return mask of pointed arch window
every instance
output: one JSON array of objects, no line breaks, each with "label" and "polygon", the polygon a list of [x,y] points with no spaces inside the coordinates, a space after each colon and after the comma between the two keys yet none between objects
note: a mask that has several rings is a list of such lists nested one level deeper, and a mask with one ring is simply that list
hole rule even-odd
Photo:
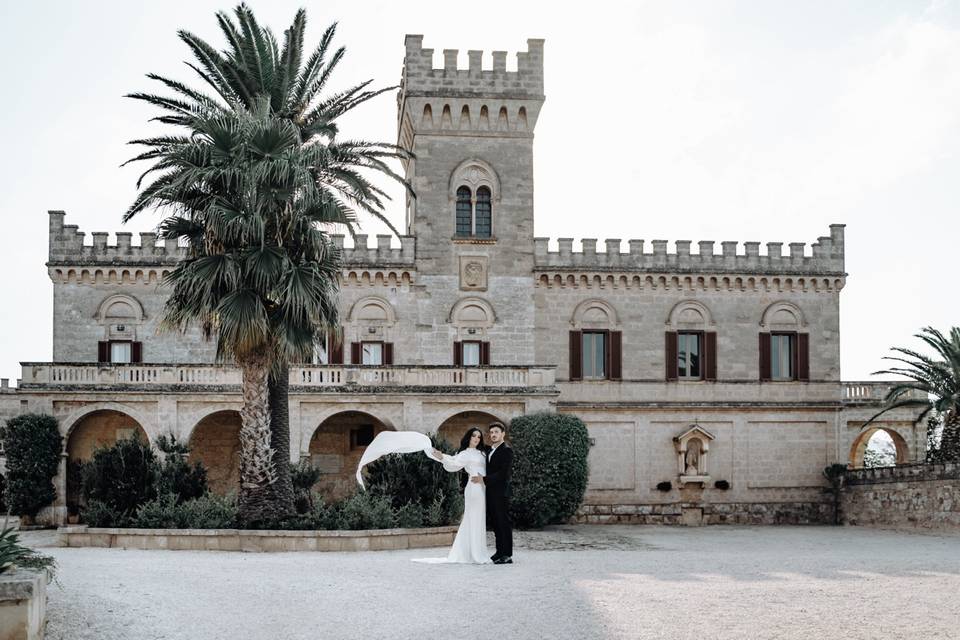
[{"label": "pointed arch window", "polygon": [[491,237],[492,225],[491,215],[492,211],[491,200],[491,192],[489,187],[482,186],[477,189],[476,195],[475,214],[475,236],[483,238],[487,238]]},{"label": "pointed arch window", "polygon": [[462,186],[457,189],[456,210],[456,236],[468,236],[472,235],[472,194],[470,189],[466,186]]}]

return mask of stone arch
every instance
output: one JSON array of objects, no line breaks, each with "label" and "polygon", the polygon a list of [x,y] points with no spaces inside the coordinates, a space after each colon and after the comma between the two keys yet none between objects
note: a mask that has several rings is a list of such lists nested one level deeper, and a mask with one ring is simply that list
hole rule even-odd
[{"label": "stone arch", "polygon": [[208,483],[212,492],[223,495],[240,489],[240,441],[239,437],[241,422],[239,411],[232,409],[226,409],[213,412],[200,419],[191,430],[188,441],[190,448],[189,458],[190,462],[199,461],[207,470]]},{"label": "stone arch", "polygon": [[458,446],[461,438],[469,427],[479,427],[483,433],[485,444],[490,444],[487,434],[487,426],[495,421],[505,424],[510,422],[485,411],[471,410],[455,410],[439,424],[437,431],[438,435],[452,446]]},{"label": "stone arch", "polygon": [[491,328],[496,322],[496,314],[491,304],[485,299],[475,296],[471,296],[459,299],[453,306],[448,316],[448,322],[458,329],[464,328],[487,329]]},{"label": "stone arch", "polygon": [[874,435],[881,431],[889,435],[895,445],[895,464],[903,464],[910,461],[910,453],[906,438],[895,429],[876,424],[872,424],[864,428],[858,433],[851,446],[848,461],[849,467],[858,468],[863,467],[864,457],[869,442]]},{"label": "stone arch", "polygon": [[457,189],[463,186],[469,187],[471,193],[476,194],[478,187],[485,186],[489,188],[494,202],[500,202],[501,186],[499,176],[490,164],[477,158],[472,158],[461,162],[451,173],[448,184],[448,195],[450,202],[455,202]]},{"label": "stone arch", "polygon": [[95,315],[97,322],[104,330],[105,339],[136,340],[136,330],[143,322],[146,316],[142,304],[134,297],[122,294],[115,294],[106,297],[99,305]]},{"label": "stone arch", "polygon": [[575,308],[570,320],[571,325],[576,329],[591,328],[613,328],[619,326],[620,322],[616,309],[607,301],[597,298],[593,298],[581,302]]},{"label": "stone arch", "polygon": [[431,104],[427,103],[424,107],[423,112],[421,119],[421,127],[433,129],[433,119],[432,108]]},{"label": "stone arch", "polygon": [[804,314],[800,307],[793,303],[788,301],[777,301],[766,307],[762,314],[760,322],[760,326],[776,329],[790,329],[795,330],[808,325]]},{"label": "stone arch", "polygon": [[367,443],[377,434],[383,431],[394,430],[390,423],[364,411],[348,410],[337,412],[327,417],[316,427],[308,441],[307,454],[310,464],[321,471],[321,478],[313,488],[328,500],[334,500],[350,496],[356,489],[356,469]]},{"label": "stone arch", "polygon": [[355,322],[395,323],[397,319],[395,310],[391,303],[385,299],[379,296],[366,296],[356,302],[352,305],[348,315],[348,321]]},{"label": "stone arch", "polygon": [[716,324],[712,313],[707,305],[697,300],[689,299],[687,300],[682,300],[674,305],[669,312],[665,323],[668,327],[690,329],[705,329]]}]

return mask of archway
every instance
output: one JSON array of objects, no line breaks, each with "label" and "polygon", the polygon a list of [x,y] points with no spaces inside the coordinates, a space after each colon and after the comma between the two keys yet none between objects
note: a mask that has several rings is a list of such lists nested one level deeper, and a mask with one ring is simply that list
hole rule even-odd
[{"label": "archway", "polygon": [[902,464],[909,461],[909,450],[905,438],[894,429],[882,427],[871,427],[862,431],[853,442],[850,452],[849,461],[850,467],[859,468],[864,467],[864,458],[871,439],[881,433],[886,434],[892,440],[894,448],[894,464]]},{"label": "archway", "polygon": [[308,448],[310,463],[321,472],[320,479],[312,489],[319,493],[328,501],[338,500],[352,494],[357,489],[355,474],[357,465],[367,445],[380,432],[393,429],[383,421],[367,413],[358,411],[345,411],[329,417],[318,426],[312,435]]},{"label": "archway", "polygon": [[190,450],[189,457],[190,462],[198,461],[206,468],[209,488],[212,492],[222,495],[239,490],[240,478],[240,444],[239,435],[241,424],[240,414],[234,410],[223,410],[208,415],[199,421],[193,429],[189,441]]},{"label": "archway", "polygon": [[79,463],[89,461],[97,449],[110,446],[119,441],[136,435],[145,442],[149,442],[146,432],[134,418],[120,411],[103,409],[94,411],[82,417],[69,429],[66,446],[67,460],[66,487],[66,502],[69,515],[77,514],[81,502],[80,489],[81,480]]},{"label": "archway", "polygon": [[507,422],[491,414],[480,411],[465,411],[447,418],[438,429],[439,436],[454,447],[458,447],[463,434],[471,427],[479,427],[483,433],[485,443],[489,446],[490,442],[487,433],[487,426],[494,421],[507,424]]}]

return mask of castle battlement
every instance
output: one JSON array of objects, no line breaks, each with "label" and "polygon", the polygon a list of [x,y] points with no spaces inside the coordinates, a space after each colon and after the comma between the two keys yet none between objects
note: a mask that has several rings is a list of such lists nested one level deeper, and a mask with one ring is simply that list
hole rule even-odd
[{"label": "castle battlement", "polygon": [[[86,233],[79,230],[78,225],[64,225],[65,211],[49,211],[49,249],[48,260],[50,265],[120,265],[167,266],[174,265],[187,256],[187,250],[172,239],[163,240],[158,246],[156,232],[140,232],[140,246],[132,244],[132,232],[116,232],[116,244],[108,244],[109,233],[105,232],[91,232],[92,244],[85,244]],[[400,238],[401,248],[391,248],[392,235],[376,235],[376,246],[368,246],[368,235],[356,234],[353,247],[344,247],[344,235],[331,235],[333,242],[343,251],[344,263],[349,265],[382,266],[413,265],[415,257],[414,237],[404,236]]]},{"label": "castle battlement", "polygon": [[811,256],[806,254],[806,243],[789,243],[789,252],[784,254],[782,242],[766,242],[766,255],[760,255],[760,242],[743,242],[743,253],[739,252],[739,241],[722,241],[720,253],[715,253],[715,241],[698,241],[698,253],[691,254],[691,240],[678,240],[674,242],[675,252],[668,253],[668,240],[651,240],[652,252],[645,252],[645,240],[628,239],[629,252],[621,253],[621,239],[604,239],[605,252],[597,252],[597,239],[582,239],[580,251],[573,251],[573,238],[558,238],[559,251],[548,251],[549,238],[535,238],[535,268],[539,270],[548,269],[650,271],[666,271],[712,273],[771,273],[844,275],[844,224],[830,225],[830,235],[821,237],[812,246]]},{"label": "castle battlement", "polygon": [[482,69],[483,51],[475,50],[468,51],[469,68],[461,69],[457,66],[458,49],[444,49],[444,67],[437,69],[433,68],[433,49],[423,48],[423,35],[407,35],[405,39],[406,52],[404,60],[402,91],[408,95],[474,95],[494,93],[501,96],[543,98],[543,61],[544,39],[527,39],[528,51],[517,53],[517,71],[506,71],[506,51],[493,51],[493,69]]}]

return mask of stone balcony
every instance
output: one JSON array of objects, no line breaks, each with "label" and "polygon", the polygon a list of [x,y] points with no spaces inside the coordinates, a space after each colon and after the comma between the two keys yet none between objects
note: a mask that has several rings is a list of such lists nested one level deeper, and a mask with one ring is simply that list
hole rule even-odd
[{"label": "stone balcony", "polygon": [[[418,365],[370,366],[342,365],[308,365],[290,367],[291,392],[323,392],[410,391],[426,393],[455,392],[511,393],[556,393],[554,366],[499,366],[465,367]],[[19,388],[24,391],[68,390],[73,391],[133,391],[166,390],[183,392],[213,390],[230,391],[239,390],[242,375],[237,367],[215,364],[158,364],[40,363],[22,362],[22,377]]]},{"label": "stone balcony", "polygon": [[[891,381],[867,381],[863,382],[842,382],[842,400],[844,404],[882,404],[888,393],[895,383]],[[925,394],[917,391],[912,391],[905,397],[917,399],[923,398]]]}]

